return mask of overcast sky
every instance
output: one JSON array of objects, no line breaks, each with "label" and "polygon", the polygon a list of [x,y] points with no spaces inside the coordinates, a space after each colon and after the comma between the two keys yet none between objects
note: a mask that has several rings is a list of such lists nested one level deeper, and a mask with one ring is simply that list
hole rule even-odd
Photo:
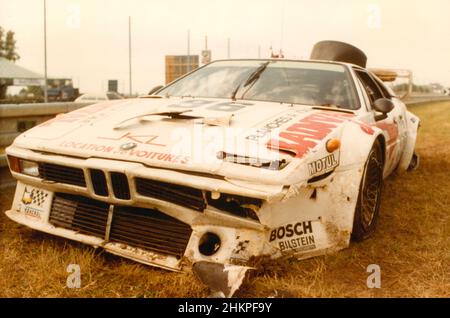
[{"label": "overcast sky", "polygon": [[[119,79],[119,91],[128,92],[128,15],[132,20],[133,92],[145,93],[153,86],[164,83],[164,55],[187,53],[187,31],[191,33],[191,54],[200,54],[205,44],[204,37],[208,35],[208,48],[212,50],[213,59],[227,58],[227,38],[231,38],[231,58],[258,58],[258,46],[262,57],[270,57],[270,45],[276,50],[282,48],[287,58],[308,58],[313,44],[322,40],[336,40],[348,42],[362,49],[368,55],[368,67],[385,67],[413,69],[416,83],[440,82],[450,87],[450,0],[394,0],[389,1],[363,0],[219,0],[47,0],[47,30],[48,74],[52,77],[71,77],[81,91],[98,92],[106,90],[108,79]],[[43,0],[0,0],[0,25],[5,29],[15,31],[18,49],[21,58],[17,63],[36,72],[44,74]]]}]

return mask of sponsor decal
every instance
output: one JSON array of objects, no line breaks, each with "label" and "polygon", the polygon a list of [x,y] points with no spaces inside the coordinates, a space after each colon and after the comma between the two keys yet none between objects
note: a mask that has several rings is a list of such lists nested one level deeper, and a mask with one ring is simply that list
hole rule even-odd
[{"label": "sponsor decal", "polygon": [[280,150],[294,153],[297,158],[303,157],[306,153],[312,149],[329,134],[342,123],[355,116],[354,115],[345,113],[333,114],[322,112],[314,112],[288,127],[286,130],[279,133],[279,140],[275,139],[270,139],[266,146],[270,149]]},{"label": "sponsor decal", "polygon": [[155,142],[155,140],[160,136],[154,135],[134,135],[130,132],[128,132],[119,137],[97,137],[98,139],[102,139],[118,141],[122,141],[123,140],[136,143],[149,145],[165,147],[166,145],[159,143]]},{"label": "sponsor decal", "polygon": [[250,254],[248,248],[250,244],[250,240],[244,240],[240,239],[240,235],[236,237],[237,243],[232,251],[230,258],[231,259],[238,262],[248,260],[251,255]]},{"label": "sponsor decal", "polygon": [[190,100],[184,100],[180,103],[168,105],[168,107],[181,108],[185,108],[192,109],[206,105],[210,105],[204,108],[207,110],[218,111],[229,112],[233,112],[238,111],[248,106],[252,106],[252,103],[244,102],[216,102],[207,100],[197,99]]},{"label": "sponsor decal", "polygon": [[271,231],[269,239],[269,242],[277,241],[278,246],[281,252],[288,250],[303,251],[317,248],[316,247],[315,242],[315,238],[313,232],[312,221],[304,221],[300,222],[284,225],[286,226],[281,226]]},{"label": "sponsor decal", "polygon": [[398,138],[399,134],[398,129],[397,123],[378,122],[375,126],[381,129],[388,134],[389,137],[387,143],[387,147],[388,151],[387,158],[391,161],[395,161],[394,158],[395,151]]},{"label": "sponsor decal", "polygon": [[240,241],[235,248],[232,253],[233,254],[239,254],[245,251],[247,247],[248,246],[250,241],[248,240],[243,240],[245,241]]},{"label": "sponsor decal", "polygon": [[25,187],[22,197],[21,201],[26,205],[31,204],[32,202],[32,198],[31,191],[28,190],[27,187]]},{"label": "sponsor decal", "polygon": [[26,186],[21,200],[25,205],[33,204],[33,205],[38,207],[42,207],[45,200],[48,196],[49,195],[48,193],[43,191],[43,190],[33,188],[30,192]]},{"label": "sponsor decal", "polygon": [[332,153],[323,158],[320,159],[312,162],[308,164],[309,173],[310,175],[321,174],[326,173],[333,170],[333,169],[339,165],[339,161],[337,157],[336,158],[336,153]]},{"label": "sponsor decal", "polygon": [[274,130],[280,127],[284,124],[290,121],[296,117],[298,115],[295,113],[290,113],[292,114],[288,114],[278,117],[262,126],[262,127],[256,129],[256,132],[248,136],[245,138],[253,141],[257,141],[265,137],[271,133]]},{"label": "sponsor decal", "polygon": [[373,135],[374,131],[372,127],[371,126],[364,123],[359,123],[360,127],[362,131],[369,135]]},{"label": "sponsor decal", "polygon": [[41,219],[41,211],[28,206],[25,206],[24,211],[25,215],[33,218],[40,219]]},{"label": "sponsor decal", "polygon": [[25,186],[21,201],[23,204],[23,210],[25,215],[37,219],[41,219],[41,215],[43,206],[46,200],[49,195],[49,193],[40,189],[33,188],[30,190]]},{"label": "sponsor decal", "polygon": [[142,150],[138,148],[134,149],[124,150],[119,147],[96,144],[88,143],[84,143],[69,141],[64,141],[59,144],[60,148],[61,147],[93,151],[95,152],[108,153],[125,156],[149,159],[153,160],[185,164],[190,161],[190,156],[176,155],[167,153],[152,151]]}]

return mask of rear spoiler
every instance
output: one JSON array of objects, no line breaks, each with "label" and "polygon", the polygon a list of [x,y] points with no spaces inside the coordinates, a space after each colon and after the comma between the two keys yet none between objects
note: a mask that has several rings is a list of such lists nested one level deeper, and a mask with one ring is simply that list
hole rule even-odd
[{"label": "rear spoiler", "polygon": [[387,69],[376,68],[368,70],[371,72],[384,82],[392,82],[396,80],[398,78],[407,78],[408,80],[408,89],[406,93],[402,96],[399,98],[403,99],[410,95],[412,93],[413,83],[413,74],[411,70],[399,69]]}]

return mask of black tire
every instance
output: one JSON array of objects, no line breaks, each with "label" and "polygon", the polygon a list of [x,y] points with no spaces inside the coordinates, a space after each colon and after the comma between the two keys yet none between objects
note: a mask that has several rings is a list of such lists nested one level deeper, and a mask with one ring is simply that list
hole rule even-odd
[{"label": "black tire", "polygon": [[420,157],[414,152],[411,160],[409,165],[407,169],[407,171],[413,171],[418,169],[420,161]]},{"label": "black tire", "polygon": [[367,57],[363,51],[356,47],[347,43],[336,41],[322,41],[315,44],[311,53],[310,59],[315,60],[323,60],[336,61],[350,63],[355,64],[364,68],[366,67]]},{"label": "black tire", "polygon": [[371,149],[364,167],[364,171],[361,180],[357,204],[355,210],[352,234],[351,237],[353,241],[361,241],[366,239],[371,236],[375,230],[379,215],[381,196],[383,181],[383,170],[384,166],[383,155],[383,148],[377,140]]}]

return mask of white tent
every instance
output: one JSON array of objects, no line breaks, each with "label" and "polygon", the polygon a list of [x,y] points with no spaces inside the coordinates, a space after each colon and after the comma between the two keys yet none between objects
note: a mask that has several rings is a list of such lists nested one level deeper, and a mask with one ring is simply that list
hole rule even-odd
[{"label": "white tent", "polygon": [[24,68],[0,56],[0,84],[8,83],[9,85],[30,86],[43,86],[45,82],[44,80],[44,76]]}]

